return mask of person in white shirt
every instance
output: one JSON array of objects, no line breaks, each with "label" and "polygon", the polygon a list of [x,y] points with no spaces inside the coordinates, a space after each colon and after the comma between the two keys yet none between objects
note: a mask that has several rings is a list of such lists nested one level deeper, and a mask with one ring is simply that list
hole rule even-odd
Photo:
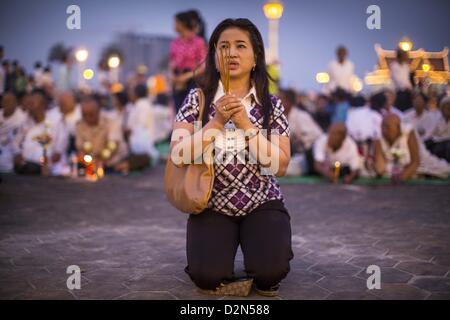
[{"label": "person in white shirt", "polygon": [[148,97],[147,86],[138,83],[135,88],[135,95],[137,100],[135,102],[130,108],[126,125],[126,135],[128,139],[131,154],[147,154],[151,159],[155,161],[160,157],[154,145],[156,135],[155,128],[155,118],[153,109]]},{"label": "person in white shirt", "polygon": [[27,119],[27,115],[18,106],[16,97],[12,92],[8,92],[2,96],[1,105],[2,109],[0,111],[0,172],[13,172],[13,159],[14,145],[13,147],[14,140],[20,128],[25,122]]},{"label": "person in white shirt", "polygon": [[398,181],[408,180],[415,177],[419,174],[433,176],[446,179],[450,173],[450,164],[444,160],[440,159],[433,155],[427,150],[422,142],[416,137],[416,133],[410,125],[401,122],[397,115],[391,114],[383,117],[382,128],[382,135],[380,140],[376,141],[375,148],[375,170],[378,175],[390,176]]},{"label": "person in white shirt", "polygon": [[426,109],[426,105],[428,100],[427,96],[422,93],[418,93],[414,95],[413,102],[413,108],[406,111],[404,114],[403,122],[411,125],[418,135],[422,141],[428,140],[431,136],[433,130],[437,123],[438,119],[431,113]]},{"label": "person in white shirt", "polygon": [[55,174],[63,174],[69,169],[63,161],[62,156],[65,150],[67,139],[66,132],[60,123],[55,123],[46,117],[46,111],[47,101],[43,94],[39,92],[33,93],[30,107],[28,111],[31,118],[31,121],[25,123],[20,129],[16,137],[14,144],[14,171],[20,174],[40,174],[43,154],[43,146],[37,140],[50,137],[47,148],[48,152],[50,173]]},{"label": "person in white shirt", "polygon": [[[295,105],[296,99],[296,94],[294,90],[289,89],[285,89],[279,91],[279,96],[285,109],[285,114],[288,119],[291,135],[291,161],[288,167],[287,174],[290,175],[297,175],[304,173],[312,172],[313,166],[312,147],[315,141],[321,136],[323,132],[322,130],[309,113],[301,109]],[[306,165],[302,167],[302,159],[304,159]]]},{"label": "person in white shirt", "polygon": [[331,92],[335,91],[338,87],[348,92],[353,92],[352,85],[352,78],[354,75],[354,65],[351,61],[347,59],[348,53],[347,49],[343,46],[339,46],[336,51],[337,59],[331,62],[328,67],[328,71],[330,79],[328,86],[328,90]]},{"label": "person in white shirt", "polygon": [[397,59],[390,64],[390,76],[393,84],[397,93],[395,104],[396,107],[403,111],[411,107],[412,101],[411,92],[413,88],[410,78],[410,67],[408,63],[408,53],[398,48],[397,53]]},{"label": "person in white shirt", "polygon": [[348,134],[357,142],[363,142],[369,140],[374,140],[379,138],[381,133],[380,124],[381,126],[382,117],[380,113],[376,111],[375,100],[377,97],[375,95],[370,98],[370,105],[365,105],[361,107],[352,108],[349,110],[346,122],[346,126],[348,130]]},{"label": "person in white shirt", "polygon": [[[319,174],[333,182],[337,182],[337,173],[344,178],[344,183],[351,183],[358,175],[359,171],[361,168],[361,158],[359,155],[356,143],[347,134],[347,130],[344,124],[340,123],[335,123],[329,129],[328,134],[323,134],[314,144],[313,150],[314,156],[314,163],[315,169]],[[336,167],[340,167],[337,172]]]},{"label": "person in white shirt", "polygon": [[441,100],[440,106],[441,110],[441,115],[433,129],[430,134],[431,138],[425,141],[427,148],[435,155],[440,158],[444,159],[448,162],[450,162],[450,97],[448,96]]},{"label": "person in white shirt", "polygon": [[81,120],[81,109],[77,102],[73,93],[69,91],[62,91],[57,98],[57,106],[47,111],[47,116],[49,120],[55,123],[60,123],[66,132],[67,139],[65,152],[64,156],[67,156],[71,153],[76,151],[75,144],[75,130],[77,122]]}]

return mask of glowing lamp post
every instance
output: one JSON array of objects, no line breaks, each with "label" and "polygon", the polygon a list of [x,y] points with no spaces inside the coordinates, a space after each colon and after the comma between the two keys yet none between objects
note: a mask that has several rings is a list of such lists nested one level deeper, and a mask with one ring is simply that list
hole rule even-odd
[{"label": "glowing lamp post", "polygon": [[269,63],[272,63],[278,61],[278,50],[279,28],[279,19],[281,18],[283,11],[283,6],[281,2],[277,0],[270,0],[264,5],[263,10],[265,15],[269,22],[269,49],[268,51],[270,59]]},{"label": "glowing lamp post", "polygon": [[111,82],[115,83],[119,81],[119,76],[118,69],[120,65],[121,62],[119,57],[117,56],[111,56],[108,60],[108,66],[110,69]]},{"label": "glowing lamp post", "polygon": [[83,75],[84,70],[86,61],[89,55],[88,51],[83,48],[79,48],[75,53],[75,57],[78,63],[78,84],[79,88],[82,88],[85,84],[85,79]]},{"label": "glowing lamp post", "polygon": [[413,43],[408,39],[410,38],[404,37],[399,43],[399,48],[404,51],[407,52],[411,51],[413,47]]}]

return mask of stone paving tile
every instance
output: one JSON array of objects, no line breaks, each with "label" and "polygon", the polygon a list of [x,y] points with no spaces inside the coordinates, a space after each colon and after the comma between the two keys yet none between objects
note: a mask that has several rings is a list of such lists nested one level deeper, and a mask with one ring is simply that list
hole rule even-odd
[{"label": "stone paving tile", "polygon": [[[409,280],[413,278],[413,275],[409,273],[389,267],[382,267],[380,268],[381,274],[381,283],[382,285],[386,283],[408,283]],[[357,276],[361,278],[368,279],[366,278],[370,276],[366,273],[366,270],[361,271]]]},{"label": "stone paving tile", "polygon": [[413,285],[419,288],[426,290],[430,292],[450,292],[450,280],[449,278],[441,277],[419,277],[414,279],[413,278],[412,285]]},{"label": "stone paving tile", "polygon": [[330,291],[331,292],[363,292],[367,290],[366,279],[361,279],[361,278],[345,276],[341,277],[337,276],[327,276],[318,281],[317,283],[320,287]]},{"label": "stone paving tile", "polygon": [[323,275],[324,276],[350,276],[355,275],[362,269],[359,267],[357,267],[347,263],[328,263],[324,264],[317,264],[307,270]]},{"label": "stone paving tile", "polygon": [[377,289],[371,290],[371,294],[372,294],[384,300],[421,300],[425,299],[430,295],[425,291],[420,289],[406,284],[383,284],[380,290]]},{"label": "stone paving tile", "polygon": [[[124,177],[112,176],[96,183],[51,178],[47,179],[6,175],[0,187],[0,299],[232,299],[227,297],[206,296],[198,292],[183,270],[186,265],[185,239],[187,215],[179,213],[165,201],[162,184],[164,165],[139,175]],[[450,208],[447,198],[449,188],[437,186],[389,186],[281,185],[291,217],[293,250],[296,257],[291,262],[291,271],[282,283],[279,299],[450,299]],[[367,290],[365,269],[372,263],[382,268],[382,290]],[[68,265],[79,265],[82,271],[82,290],[68,291],[66,285]],[[243,257],[239,250],[235,265],[237,274],[243,274]],[[248,299],[264,299],[253,292]]]},{"label": "stone paving tile", "polygon": [[327,300],[379,300],[379,298],[372,294],[367,292],[354,291],[351,291],[347,292],[338,292],[330,294],[327,298]]},{"label": "stone paving tile", "polygon": [[385,267],[393,267],[398,261],[393,259],[380,256],[357,256],[348,261],[348,263],[365,268],[366,268],[371,265],[376,265],[380,267],[380,268]]},{"label": "stone paving tile", "polygon": [[444,276],[449,270],[450,272],[450,267],[443,266],[432,263],[426,262],[417,262],[411,261],[413,262],[402,262],[396,266],[397,269],[409,272],[409,273],[420,276]]}]

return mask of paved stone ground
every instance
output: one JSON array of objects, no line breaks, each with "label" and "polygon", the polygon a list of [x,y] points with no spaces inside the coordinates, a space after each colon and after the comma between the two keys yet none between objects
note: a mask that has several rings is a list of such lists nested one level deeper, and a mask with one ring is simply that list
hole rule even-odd
[{"label": "paved stone ground", "polygon": [[[186,217],[170,207],[164,199],[162,186],[163,166],[141,175],[128,177],[109,177],[98,183],[51,178],[4,176],[0,188],[0,298],[5,299],[223,299],[199,294],[183,270],[185,263],[185,229]],[[450,202],[448,186],[339,186],[317,184],[313,185],[282,185],[292,219],[294,259],[291,264],[291,272],[283,282],[278,299],[450,299]],[[382,290],[366,290],[366,270],[371,263],[381,267]],[[66,286],[66,267],[73,264],[82,268],[81,290],[68,290]],[[238,253],[236,271],[242,270],[242,255]],[[253,293],[249,298],[254,299],[260,298]]]}]

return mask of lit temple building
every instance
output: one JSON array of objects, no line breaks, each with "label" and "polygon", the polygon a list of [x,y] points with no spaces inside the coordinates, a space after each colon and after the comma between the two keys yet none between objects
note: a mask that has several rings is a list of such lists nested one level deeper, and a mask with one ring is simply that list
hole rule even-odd
[{"label": "lit temple building", "polygon": [[[450,81],[450,75],[448,59],[448,49],[446,46],[442,51],[436,52],[428,52],[421,48],[413,51],[411,42],[405,42],[401,41],[398,46],[408,52],[410,69],[414,71],[414,75],[416,82],[425,83],[429,85],[443,86],[444,88]],[[388,85],[391,83],[389,66],[396,58],[396,50],[385,50],[378,43],[374,46],[378,57],[378,64],[373,72],[366,74],[365,79],[366,85],[375,87]]]}]

